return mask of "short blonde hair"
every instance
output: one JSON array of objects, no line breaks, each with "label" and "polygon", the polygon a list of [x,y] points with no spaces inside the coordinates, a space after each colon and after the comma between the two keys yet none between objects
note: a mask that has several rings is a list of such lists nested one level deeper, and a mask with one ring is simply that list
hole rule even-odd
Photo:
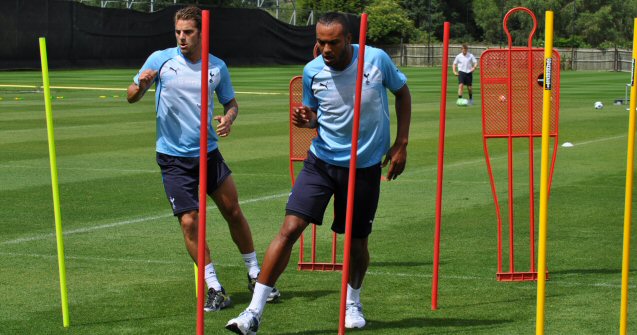
[{"label": "short blonde hair", "polygon": [[179,20],[191,20],[195,21],[195,24],[198,30],[201,31],[202,20],[201,16],[201,9],[197,7],[193,6],[189,6],[181,9],[176,12],[174,18],[175,24]]}]

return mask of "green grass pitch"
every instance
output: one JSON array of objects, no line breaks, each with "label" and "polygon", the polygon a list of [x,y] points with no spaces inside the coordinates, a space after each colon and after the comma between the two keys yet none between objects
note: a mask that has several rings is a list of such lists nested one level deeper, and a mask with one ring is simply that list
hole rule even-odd
[{"label": "green grass pitch", "polygon": [[[172,217],[154,158],[155,122],[152,93],[136,104],[127,104],[124,91],[137,69],[51,71],[52,96],[66,258],[71,325],[67,331],[62,326],[44,104],[39,71],[0,72],[0,298],[0,334],[191,334],[195,331],[196,309],[192,263],[187,256],[176,219]],[[476,81],[476,107],[456,107],[456,79],[450,75],[447,128],[439,300],[439,311],[430,309],[439,114],[440,68],[404,68],[414,100],[407,171],[396,181],[384,182],[374,232],[370,238],[371,265],[361,294],[369,326],[349,333],[372,334],[527,334],[535,332],[536,283],[506,283],[496,282],[496,216],[482,148],[479,85]],[[618,332],[619,322],[624,196],[628,118],[626,106],[613,106],[613,99],[622,98],[629,73],[563,72],[561,79],[560,143],[572,142],[573,148],[559,148],[551,193],[547,252],[550,277],[546,287],[546,332],[550,334],[610,334]],[[220,140],[220,148],[235,176],[245,213],[251,225],[259,260],[281,224],[290,183],[288,168],[288,84],[291,77],[301,73],[302,66],[230,68],[241,112],[230,137]],[[341,273],[296,271],[299,248],[295,248],[290,265],[277,284],[282,293],[281,302],[267,307],[261,329],[262,334],[332,334],[337,331]],[[208,238],[221,281],[235,302],[231,308],[205,315],[206,334],[224,334],[223,325],[249,304],[244,265],[217,210],[209,206]],[[528,209],[527,146],[523,140],[515,141],[517,238],[516,268],[528,270]],[[500,191],[505,191],[506,151],[494,141],[493,162]],[[629,329],[637,330],[636,273],[632,271]],[[327,249],[329,227],[321,227],[321,248]],[[595,111],[593,103],[600,100],[606,108]],[[500,193],[502,205],[506,206],[505,192]],[[539,152],[535,152],[537,167],[539,177]]]}]

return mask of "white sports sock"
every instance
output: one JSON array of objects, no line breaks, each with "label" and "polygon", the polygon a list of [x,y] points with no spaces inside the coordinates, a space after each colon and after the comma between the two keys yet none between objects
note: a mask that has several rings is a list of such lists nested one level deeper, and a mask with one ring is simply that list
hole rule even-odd
[{"label": "white sports sock", "polygon": [[215,269],[212,263],[209,264],[205,266],[205,280],[208,287],[208,288],[212,288],[216,290],[216,291],[220,291],[222,287],[221,286],[220,282],[219,282],[216,274]]},{"label": "white sports sock", "polygon": [[244,254],[242,254],[246,267],[251,278],[256,278],[258,275],[260,271],[256,253],[254,250],[252,253]]},{"label": "white sports sock", "polygon": [[273,289],[273,288],[262,284],[257,282],[256,284],[251,302],[247,309],[251,310],[256,313],[260,316],[262,314],[268,298]]},{"label": "white sports sock", "polygon": [[348,283],[347,294],[347,298],[346,302],[347,304],[351,304],[360,303],[360,295],[362,287],[358,289],[356,289],[352,288]]}]

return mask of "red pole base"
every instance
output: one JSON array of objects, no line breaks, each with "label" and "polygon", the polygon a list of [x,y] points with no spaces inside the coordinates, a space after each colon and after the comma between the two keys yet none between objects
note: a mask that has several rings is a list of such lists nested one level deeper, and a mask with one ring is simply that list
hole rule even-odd
[{"label": "red pole base", "polygon": [[[533,281],[537,281],[538,277],[538,272],[500,272],[496,274],[497,281],[506,282],[512,282]],[[548,270],[546,273],[546,280],[550,279],[549,278]]]},{"label": "red pole base", "polygon": [[324,263],[300,262],[299,261],[297,270],[314,271],[342,271],[342,266],[344,266],[340,263]]}]

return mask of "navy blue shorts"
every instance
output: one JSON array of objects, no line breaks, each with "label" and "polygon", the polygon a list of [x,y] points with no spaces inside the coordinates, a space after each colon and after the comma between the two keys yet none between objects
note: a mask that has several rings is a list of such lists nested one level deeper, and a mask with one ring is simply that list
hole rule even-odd
[{"label": "navy blue shorts", "polygon": [[[156,157],[157,162],[160,167],[165,191],[175,216],[188,211],[199,209],[199,157],[179,157],[169,155],[157,152]],[[207,166],[208,171],[207,178],[207,194],[211,195],[223,182],[231,173],[222,156],[218,149],[209,152]]]},{"label": "navy blue shorts", "polygon": [[[296,180],[286,206],[286,214],[298,216],[311,223],[321,225],[326,208],[333,194],[334,197],[334,218],[331,230],[342,235],[345,231],[346,212],[349,174],[349,168],[332,165],[318,159],[313,153],[309,152],[304,165]],[[352,226],[352,238],[365,238],[372,232],[372,226],[379,199],[381,167],[380,163],[370,167],[357,169],[353,219]]]},{"label": "navy blue shorts", "polygon": [[468,86],[472,86],[472,72],[468,73],[459,71],[458,80],[459,84],[462,84]]}]

